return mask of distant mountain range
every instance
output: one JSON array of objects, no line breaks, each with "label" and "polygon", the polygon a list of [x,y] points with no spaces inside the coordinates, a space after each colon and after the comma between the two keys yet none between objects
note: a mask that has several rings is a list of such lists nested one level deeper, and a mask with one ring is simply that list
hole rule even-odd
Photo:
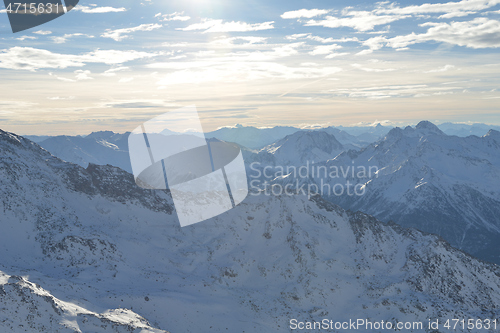
[{"label": "distant mountain range", "polygon": [[[2,228],[0,235],[0,329],[6,332],[158,332],[162,329],[177,332],[290,332],[290,319],[347,321],[351,318],[364,318],[375,321],[403,321],[428,323],[429,319],[471,318],[492,319],[500,315],[500,267],[478,260],[452,247],[439,237],[381,222],[366,214],[349,212],[319,197],[251,195],[233,210],[194,226],[180,228],[169,191],[144,190],[135,185],[132,175],[116,167],[91,164],[86,168],[60,160],[30,141],[14,134],[0,131],[0,224]],[[389,137],[396,141],[417,139],[416,131],[424,131],[433,139],[440,135],[428,124],[417,129],[395,130]],[[476,138],[477,148],[495,144],[487,138]],[[355,154],[363,156],[376,146]],[[423,332],[418,326],[407,332]],[[459,327],[455,332],[469,332]]]},{"label": "distant mountain range", "polygon": [[[440,128],[428,122],[422,122],[415,127],[395,128],[380,125],[365,127],[330,127],[312,130],[301,130],[291,127],[279,127],[262,129],[240,126],[225,128],[206,134],[207,138],[214,137],[218,139],[236,142],[241,145],[249,172],[269,166],[292,166],[299,167],[308,163],[329,168],[352,166],[377,167],[378,175],[355,181],[366,185],[362,190],[367,193],[362,196],[324,194],[325,198],[347,209],[364,211],[384,221],[392,220],[401,225],[414,227],[427,232],[438,234],[455,246],[485,260],[500,263],[500,251],[495,244],[500,232],[500,203],[499,152],[496,127],[480,124],[469,125],[445,123]],[[85,137],[51,137],[41,141],[40,145],[62,159],[85,167],[90,163],[103,165],[110,164],[131,172],[128,150],[127,133],[97,132]],[[265,180],[262,174],[261,182],[267,180],[276,185],[313,183],[321,186],[321,177],[281,177]],[[323,179],[331,186],[351,178],[346,175],[345,179]],[[243,146],[258,147],[272,140],[276,140],[260,148],[253,149]],[[251,169],[250,165],[255,162],[259,165]],[[460,135],[447,135],[444,131]]]},{"label": "distant mountain range", "polygon": [[[300,131],[322,131],[334,136],[337,141],[343,145],[345,150],[363,148],[383,138],[394,127],[377,124],[373,126],[354,126],[350,127],[336,126],[304,130],[299,128],[279,126],[270,128],[259,128],[248,126],[237,125],[233,127],[225,127],[205,134],[207,138],[214,138],[224,141],[236,143],[245,148],[258,151],[265,147],[273,145],[284,138]],[[62,159],[85,167],[90,163],[104,165],[108,164],[120,167],[128,172],[132,172],[128,156],[128,145],[127,138],[130,133],[119,134],[108,131],[93,132],[87,136],[40,136],[26,135],[25,137],[39,144],[56,156]],[[459,124],[445,123],[439,126],[445,134],[465,137],[470,135],[483,136],[491,129],[500,130],[500,126],[494,126],[482,124]]]},{"label": "distant mountain range", "polygon": [[[316,184],[325,198],[347,209],[366,212],[384,221],[391,220],[405,227],[413,227],[423,231],[440,235],[453,245],[482,259],[500,264],[500,249],[497,242],[500,237],[500,132],[492,130],[482,137],[472,136],[464,137],[448,136],[432,123],[423,121],[415,127],[394,128],[382,139],[358,151],[352,150],[343,152],[327,161],[317,163],[309,169],[307,177],[294,174],[274,179],[271,183],[278,184],[298,184],[309,183]],[[348,182],[353,185],[359,184],[358,191],[361,195],[356,195],[352,187],[350,195],[340,187],[334,192],[336,184],[345,186]],[[333,175],[317,170],[342,170]],[[357,174],[359,170],[374,171],[365,173]]]}]

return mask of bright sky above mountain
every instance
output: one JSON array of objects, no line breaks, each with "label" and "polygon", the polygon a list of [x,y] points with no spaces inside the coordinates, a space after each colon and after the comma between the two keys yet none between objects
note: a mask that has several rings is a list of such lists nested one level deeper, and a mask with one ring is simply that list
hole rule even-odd
[{"label": "bright sky above mountain", "polygon": [[439,121],[500,123],[500,0],[467,0],[447,2],[404,1],[398,2],[327,1],[195,0],[158,1],[106,0],[95,3],[82,0],[74,10],[49,23],[15,34],[11,32],[5,11],[0,12],[0,78],[3,88],[0,97],[0,128],[24,134],[82,134],[104,129],[122,132],[130,130],[147,120],[166,111],[193,104],[198,107],[205,131],[237,123],[256,126],[321,124],[342,125],[389,120],[397,124],[415,123],[423,119]]}]

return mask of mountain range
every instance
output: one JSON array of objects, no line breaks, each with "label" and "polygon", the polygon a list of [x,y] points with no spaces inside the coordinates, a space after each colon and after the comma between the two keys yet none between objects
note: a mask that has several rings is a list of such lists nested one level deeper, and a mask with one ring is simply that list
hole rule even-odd
[{"label": "mountain range", "polygon": [[[363,189],[365,195],[357,196],[326,193],[325,198],[347,209],[358,210],[371,214],[384,221],[392,220],[401,225],[415,228],[440,235],[455,246],[484,260],[500,263],[500,251],[494,245],[500,231],[499,171],[497,130],[493,129],[487,132],[485,124],[468,125],[447,123],[440,125],[445,131],[464,134],[486,132],[482,137],[472,135],[464,136],[448,135],[438,127],[429,122],[422,122],[415,127],[393,128],[387,133],[389,127],[380,125],[365,127],[330,127],[312,130],[301,130],[290,127],[279,127],[263,129],[240,126],[225,128],[206,134],[206,138],[216,136],[221,140],[236,141],[257,147],[271,140],[277,140],[259,149],[253,149],[241,146],[250,176],[254,170],[272,166],[288,166],[299,167],[308,163],[329,168],[356,167],[375,168],[381,171],[365,179],[355,181],[366,185]],[[131,173],[128,151],[127,134],[116,134],[112,132],[97,132],[85,137],[52,137],[39,142],[42,146],[58,157],[85,167],[90,163],[115,165]],[[320,185],[324,182],[334,187],[343,177],[345,182],[353,177],[346,176],[323,180],[318,177],[279,177],[271,179],[260,179],[260,184],[266,180],[284,185],[290,183],[300,184],[309,183]],[[381,135],[380,139],[372,143],[361,139],[372,140]],[[257,166],[249,168],[255,161]]]},{"label": "mountain range", "polygon": [[[346,209],[363,211],[384,221],[393,221],[400,225],[439,235],[455,246],[484,260],[500,263],[500,249],[496,244],[500,236],[500,132],[492,130],[482,137],[472,136],[464,137],[448,136],[430,122],[424,121],[414,127],[394,128],[382,139],[358,151],[345,151],[329,160],[315,165],[316,170],[328,170],[349,169],[346,173],[339,172],[332,176],[323,173],[311,174],[307,181],[316,184],[320,187],[325,184],[323,196]],[[329,190],[338,184],[346,186],[347,182],[360,185],[357,192],[361,195],[344,192]],[[289,183],[294,183],[293,175],[285,180]],[[374,170],[370,172],[358,174],[358,170]],[[283,178],[276,181],[283,182]]]},{"label": "mountain range", "polygon": [[[2,311],[0,327],[9,332],[39,332],[48,329],[52,332],[206,332],[290,332],[290,320],[313,321],[328,318],[337,322],[361,317],[374,321],[406,321],[427,323],[429,319],[464,318],[494,319],[500,314],[500,270],[498,266],[481,261],[452,247],[440,237],[380,221],[363,213],[346,211],[318,196],[268,196],[263,193],[254,193],[234,209],[217,217],[186,228],[180,228],[169,191],[144,190],[136,186],[132,175],[116,167],[91,164],[86,168],[60,160],[29,140],[11,133],[0,131],[1,211],[0,255],[1,261],[0,296]],[[422,332],[418,327],[407,331]],[[455,332],[469,332],[460,328]]]}]

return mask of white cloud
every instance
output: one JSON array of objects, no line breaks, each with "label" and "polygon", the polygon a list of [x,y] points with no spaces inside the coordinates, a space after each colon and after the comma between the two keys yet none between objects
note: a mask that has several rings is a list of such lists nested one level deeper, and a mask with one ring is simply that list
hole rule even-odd
[{"label": "white cloud", "polygon": [[91,71],[87,70],[76,70],[74,73],[77,75],[75,76],[77,81],[84,80],[92,80],[93,78],[89,76],[91,73]]},{"label": "white cloud", "polygon": [[8,49],[0,50],[0,68],[11,69],[35,71],[39,69],[62,69],[70,67],[82,67],[89,63],[102,63],[110,65],[121,64],[130,61],[146,58],[154,57],[160,55],[159,53],[150,53],[131,50],[127,51],[115,50],[99,50],[79,55],[54,53],[47,50],[28,47],[13,47]]},{"label": "white cloud", "polygon": [[94,38],[94,36],[81,33],[76,33],[72,34],[65,34],[62,36],[55,36],[50,38],[57,44],[61,44],[67,42],[68,39],[72,37],[83,36],[90,38]]},{"label": "white cloud", "polygon": [[323,15],[328,13],[331,10],[317,9],[300,9],[302,10],[290,11],[286,12],[280,16],[282,17],[280,18],[287,19],[309,18],[310,18]]},{"label": "white cloud", "polygon": [[291,40],[304,39],[308,39],[319,42],[324,43],[338,43],[353,42],[357,42],[359,41],[357,37],[344,37],[339,39],[331,38],[333,37],[325,38],[313,35],[310,33],[301,33],[303,34],[298,34],[290,35],[286,36],[286,39]]},{"label": "white cloud", "polygon": [[161,17],[161,21],[187,21],[191,19],[191,17],[189,16],[184,15],[184,12],[175,12],[171,14],[160,15],[162,14],[160,13],[156,14],[155,17]]},{"label": "white cloud", "polygon": [[332,59],[338,57],[345,56],[351,54],[348,52],[334,52],[330,54],[325,57],[325,59]]},{"label": "white cloud", "polygon": [[360,88],[345,88],[333,89],[329,91],[336,96],[340,96],[359,99],[369,99],[373,100],[391,98],[423,97],[425,96],[436,95],[451,94],[456,93],[463,88],[457,87],[436,87],[425,85],[391,85],[389,86],[376,86]]},{"label": "white cloud", "polygon": [[271,62],[246,62],[230,63],[224,62],[217,64],[213,64],[207,67],[181,70],[175,71],[164,76],[157,84],[163,86],[182,84],[199,84],[211,82],[245,82],[264,79],[291,79],[322,78],[340,72],[342,68],[334,67],[291,67],[283,64]]},{"label": "white cloud", "polygon": [[427,73],[431,73],[442,72],[446,72],[446,71],[454,69],[456,67],[453,65],[445,65],[445,66],[440,68],[427,71],[424,72]]},{"label": "white cloud", "polygon": [[306,24],[306,26],[321,26],[331,28],[350,27],[356,30],[364,32],[366,31],[373,30],[375,26],[384,25],[399,20],[409,17],[409,15],[378,15],[368,11],[344,11],[343,16],[341,17],[328,16],[321,20],[309,20]]},{"label": "white cloud", "polygon": [[365,49],[367,50],[363,50],[355,54],[356,56],[360,56],[367,55],[373,53],[373,50],[369,49]]},{"label": "white cloud", "polygon": [[185,28],[177,28],[177,30],[188,31],[204,30],[203,33],[214,32],[239,32],[254,31],[274,29],[274,21],[252,24],[244,22],[238,21],[224,22],[223,20],[219,20],[205,19],[200,23],[192,24]]},{"label": "white cloud", "polygon": [[500,47],[500,21],[480,17],[470,21],[462,22],[440,23],[426,23],[421,26],[430,26],[427,32],[422,34],[417,34],[413,33],[409,35],[399,36],[393,38],[387,39],[387,46],[395,48],[403,48],[413,44],[431,41],[442,42],[460,46],[464,46],[475,49],[484,48],[496,48]]},{"label": "white cloud", "polygon": [[47,31],[39,30],[32,33],[42,35],[47,35],[52,34],[52,31]]},{"label": "white cloud", "polygon": [[382,48],[387,42],[387,41],[386,37],[380,36],[376,36],[378,37],[373,37],[369,39],[362,42],[362,45],[367,46],[369,47],[371,51],[378,50]]},{"label": "white cloud", "polygon": [[245,36],[229,37],[224,36],[220,38],[218,38],[210,42],[210,45],[214,45],[231,46],[243,47],[252,46],[256,44],[264,43],[267,39],[266,37],[249,36]]},{"label": "white cloud", "polygon": [[59,80],[65,82],[76,82],[76,80],[67,78],[66,77],[62,77],[52,73],[49,73],[49,75],[54,77]]},{"label": "white cloud", "polygon": [[440,42],[477,49],[486,48],[496,48],[500,47],[500,21],[492,20],[483,17],[479,17],[470,21],[445,23],[445,22],[436,23],[430,22],[419,25],[423,27],[431,27],[424,33],[420,34],[414,33],[388,38],[383,36],[379,36],[371,38],[362,42],[363,45],[370,49],[361,51],[356,55],[364,55],[380,49],[385,46],[394,48],[398,51],[407,50],[410,45],[427,42]]},{"label": "white cloud", "polygon": [[123,12],[127,9],[123,7],[117,8],[107,6],[103,7],[99,7],[95,6],[93,7],[77,5],[73,10],[78,11],[80,11],[84,13],[102,13],[119,12]]},{"label": "white cloud", "polygon": [[178,60],[188,57],[185,55],[177,55],[179,56],[175,56],[168,58],[171,60]]},{"label": "white cloud", "polygon": [[62,97],[60,96],[56,96],[52,97],[47,97],[48,100],[70,100],[75,99],[75,96]]},{"label": "white cloud", "polygon": [[38,38],[34,36],[27,36],[25,35],[17,38],[16,39],[21,41],[29,39],[27,40],[35,40]]},{"label": "white cloud", "polygon": [[309,54],[314,55],[327,55],[331,53],[335,50],[342,48],[343,47],[337,44],[333,44],[331,45],[324,45],[316,46],[313,51],[309,52]]},{"label": "white cloud", "polygon": [[356,64],[352,64],[351,66],[357,69],[367,72],[388,72],[395,71],[395,69],[393,68],[374,68],[366,67],[360,64],[354,63]]},{"label": "white cloud", "polygon": [[151,53],[132,50],[97,50],[92,52],[76,57],[81,59],[83,62],[94,63],[103,63],[111,65],[121,64],[127,62],[140,59],[156,57],[163,53]]},{"label": "white cloud", "polygon": [[130,28],[126,28],[113,30],[109,30],[109,29],[104,33],[101,36],[101,37],[114,39],[116,41],[120,41],[126,38],[131,37],[129,35],[134,32],[139,31],[150,31],[161,28],[163,26],[160,24],[155,24],[142,24],[138,26]]},{"label": "white cloud", "polygon": [[134,77],[130,77],[126,78],[123,78],[118,81],[120,83],[126,83],[130,82],[134,80]]},{"label": "white cloud", "polygon": [[477,12],[469,11],[455,11],[457,12],[452,12],[441,15],[437,18],[444,19],[446,19],[458,17],[462,17],[474,14]]},{"label": "white cloud", "polygon": [[379,7],[375,12],[379,14],[413,15],[419,14],[440,13],[451,13],[472,11],[474,12],[492,7],[500,3],[500,0],[463,0],[456,2],[438,3],[430,4],[432,3],[427,3],[420,5],[415,5],[404,7],[399,7],[392,4],[388,7]]},{"label": "white cloud", "polygon": [[127,70],[130,68],[128,67],[124,66],[120,66],[122,67],[112,68],[106,71],[100,75],[110,77],[112,76],[116,76],[117,75],[116,72]]},{"label": "white cloud", "polygon": [[295,40],[299,39],[306,38],[312,34],[309,33],[303,33],[299,34],[295,34],[286,36],[286,39],[291,40]]}]

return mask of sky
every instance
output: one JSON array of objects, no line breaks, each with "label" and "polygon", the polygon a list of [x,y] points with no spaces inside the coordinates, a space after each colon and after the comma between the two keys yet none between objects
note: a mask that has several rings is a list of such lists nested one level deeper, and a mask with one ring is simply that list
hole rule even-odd
[{"label": "sky", "polygon": [[407,1],[395,2],[334,1],[190,0],[129,0],[89,2],[81,0],[77,7],[54,21],[13,34],[5,10],[0,10],[0,129],[22,134],[86,134],[97,130],[129,131],[155,116],[190,105],[196,105],[205,131],[237,124],[262,127],[280,125],[302,126],[313,125],[327,126],[381,123],[399,125],[414,124],[423,119],[435,122],[478,122],[500,125],[500,0],[468,0],[444,2]]}]

